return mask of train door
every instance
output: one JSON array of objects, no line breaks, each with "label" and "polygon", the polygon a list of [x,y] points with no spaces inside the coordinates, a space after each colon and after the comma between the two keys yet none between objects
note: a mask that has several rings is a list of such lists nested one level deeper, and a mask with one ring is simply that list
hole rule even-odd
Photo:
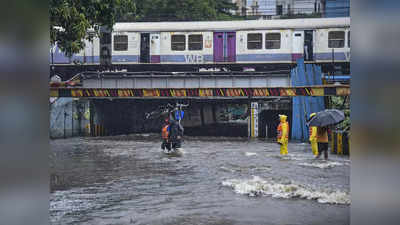
[{"label": "train door", "polygon": [[148,33],[141,33],[140,51],[140,63],[150,63],[150,34]]},{"label": "train door", "polygon": [[214,56],[214,62],[224,62],[224,37],[223,39],[224,33],[222,32],[215,32],[214,35],[214,48],[213,52]]},{"label": "train door", "polygon": [[214,62],[235,62],[236,60],[236,33],[234,32],[215,32],[214,35]]},{"label": "train door", "polygon": [[313,38],[314,34],[313,30],[305,30],[304,33],[304,57],[305,61],[313,61],[314,59],[313,54],[314,56],[313,49]]},{"label": "train door", "polygon": [[150,41],[151,39],[150,48],[150,62],[153,63],[160,63],[160,33],[153,33],[151,34],[150,35]]},{"label": "train door", "polygon": [[236,33],[234,32],[228,32],[227,35],[227,62],[235,62],[236,60]]},{"label": "train door", "polygon": [[304,49],[304,31],[295,31],[293,32],[292,47],[292,61],[296,61],[298,59],[303,57]]}]

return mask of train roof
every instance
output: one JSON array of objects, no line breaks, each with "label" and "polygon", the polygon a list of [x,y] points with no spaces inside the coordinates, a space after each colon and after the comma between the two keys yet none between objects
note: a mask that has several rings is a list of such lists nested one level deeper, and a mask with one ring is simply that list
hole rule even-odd
[{"label": "train roof", "polygon": [[142,22],[116,23],[114,26],[114,32],[121,32],[132,31],[141,32],[168,32],[191,31],[235,31],[239,30],[278,29],[313,29],[322,28],[345,27],[350,27],[350,17],[342,17],[340,18],[317,18],[274,20],[256,20],[234,21],[210,21],[188,22]]}]

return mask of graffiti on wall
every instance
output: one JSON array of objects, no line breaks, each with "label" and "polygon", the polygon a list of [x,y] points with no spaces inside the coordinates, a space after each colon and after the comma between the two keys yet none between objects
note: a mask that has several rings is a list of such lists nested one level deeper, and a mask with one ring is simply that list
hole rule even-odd
[{"label": "graffiti on wall", "polygon": [[218,120],[222,122],[246,122],[249,115],[248,110],[248,106],[245,104],[231,104],[227,105],[220,106],[217,115]]}]

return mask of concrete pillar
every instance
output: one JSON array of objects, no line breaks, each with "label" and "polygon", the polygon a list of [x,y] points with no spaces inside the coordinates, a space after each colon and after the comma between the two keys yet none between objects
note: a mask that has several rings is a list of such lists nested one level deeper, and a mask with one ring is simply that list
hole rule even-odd
[{"label": "concrete pillar", "polygon": [[[106,111],[105,107],[110,106],[107,100],[93,100],[91,101],[90,102],[90,135],[93,136],[104,136],[106,135],[105,124]],[[116,110],[114,111],[118,111],[116,107],[112,109]]]},{"label": "concrete pillar", "polygon": [[258,137],[259,125],[259,107],[258,102],[253,102],[251,103],[250,112],[250,119],[248,123],[249,131],[249,136],[253,138]]}]

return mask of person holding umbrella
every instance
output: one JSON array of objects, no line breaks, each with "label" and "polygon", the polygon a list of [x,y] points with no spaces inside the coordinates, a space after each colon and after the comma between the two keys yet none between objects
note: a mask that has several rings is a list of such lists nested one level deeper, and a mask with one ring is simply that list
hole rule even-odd
[{"label": "person holding umbrella", "polygon": [[280,154],[282,155],[286,155],[288,154],[288,150],[287,148],[288,144],[289,126],[288,122],[287,121],[287,116],[285,115],[279,115],[280,121],[280,123],[277,129],[277,133],[278,133],[277,137],[277,141],[280,145]]},{"label": "person holding umbrella", "polygon": [[335,125],[343,121],[345,117],[343,112],[339,110],[333,109],[328,109],[323,111],[319,112],[308,121],[308,125],[309,127],[313,126],[317,126],[317,134],[318,150],[318,154],[316,158],[319,158],[323,151],[324,153],[324,158],[327,159],[328,157],[328,126]]}]

